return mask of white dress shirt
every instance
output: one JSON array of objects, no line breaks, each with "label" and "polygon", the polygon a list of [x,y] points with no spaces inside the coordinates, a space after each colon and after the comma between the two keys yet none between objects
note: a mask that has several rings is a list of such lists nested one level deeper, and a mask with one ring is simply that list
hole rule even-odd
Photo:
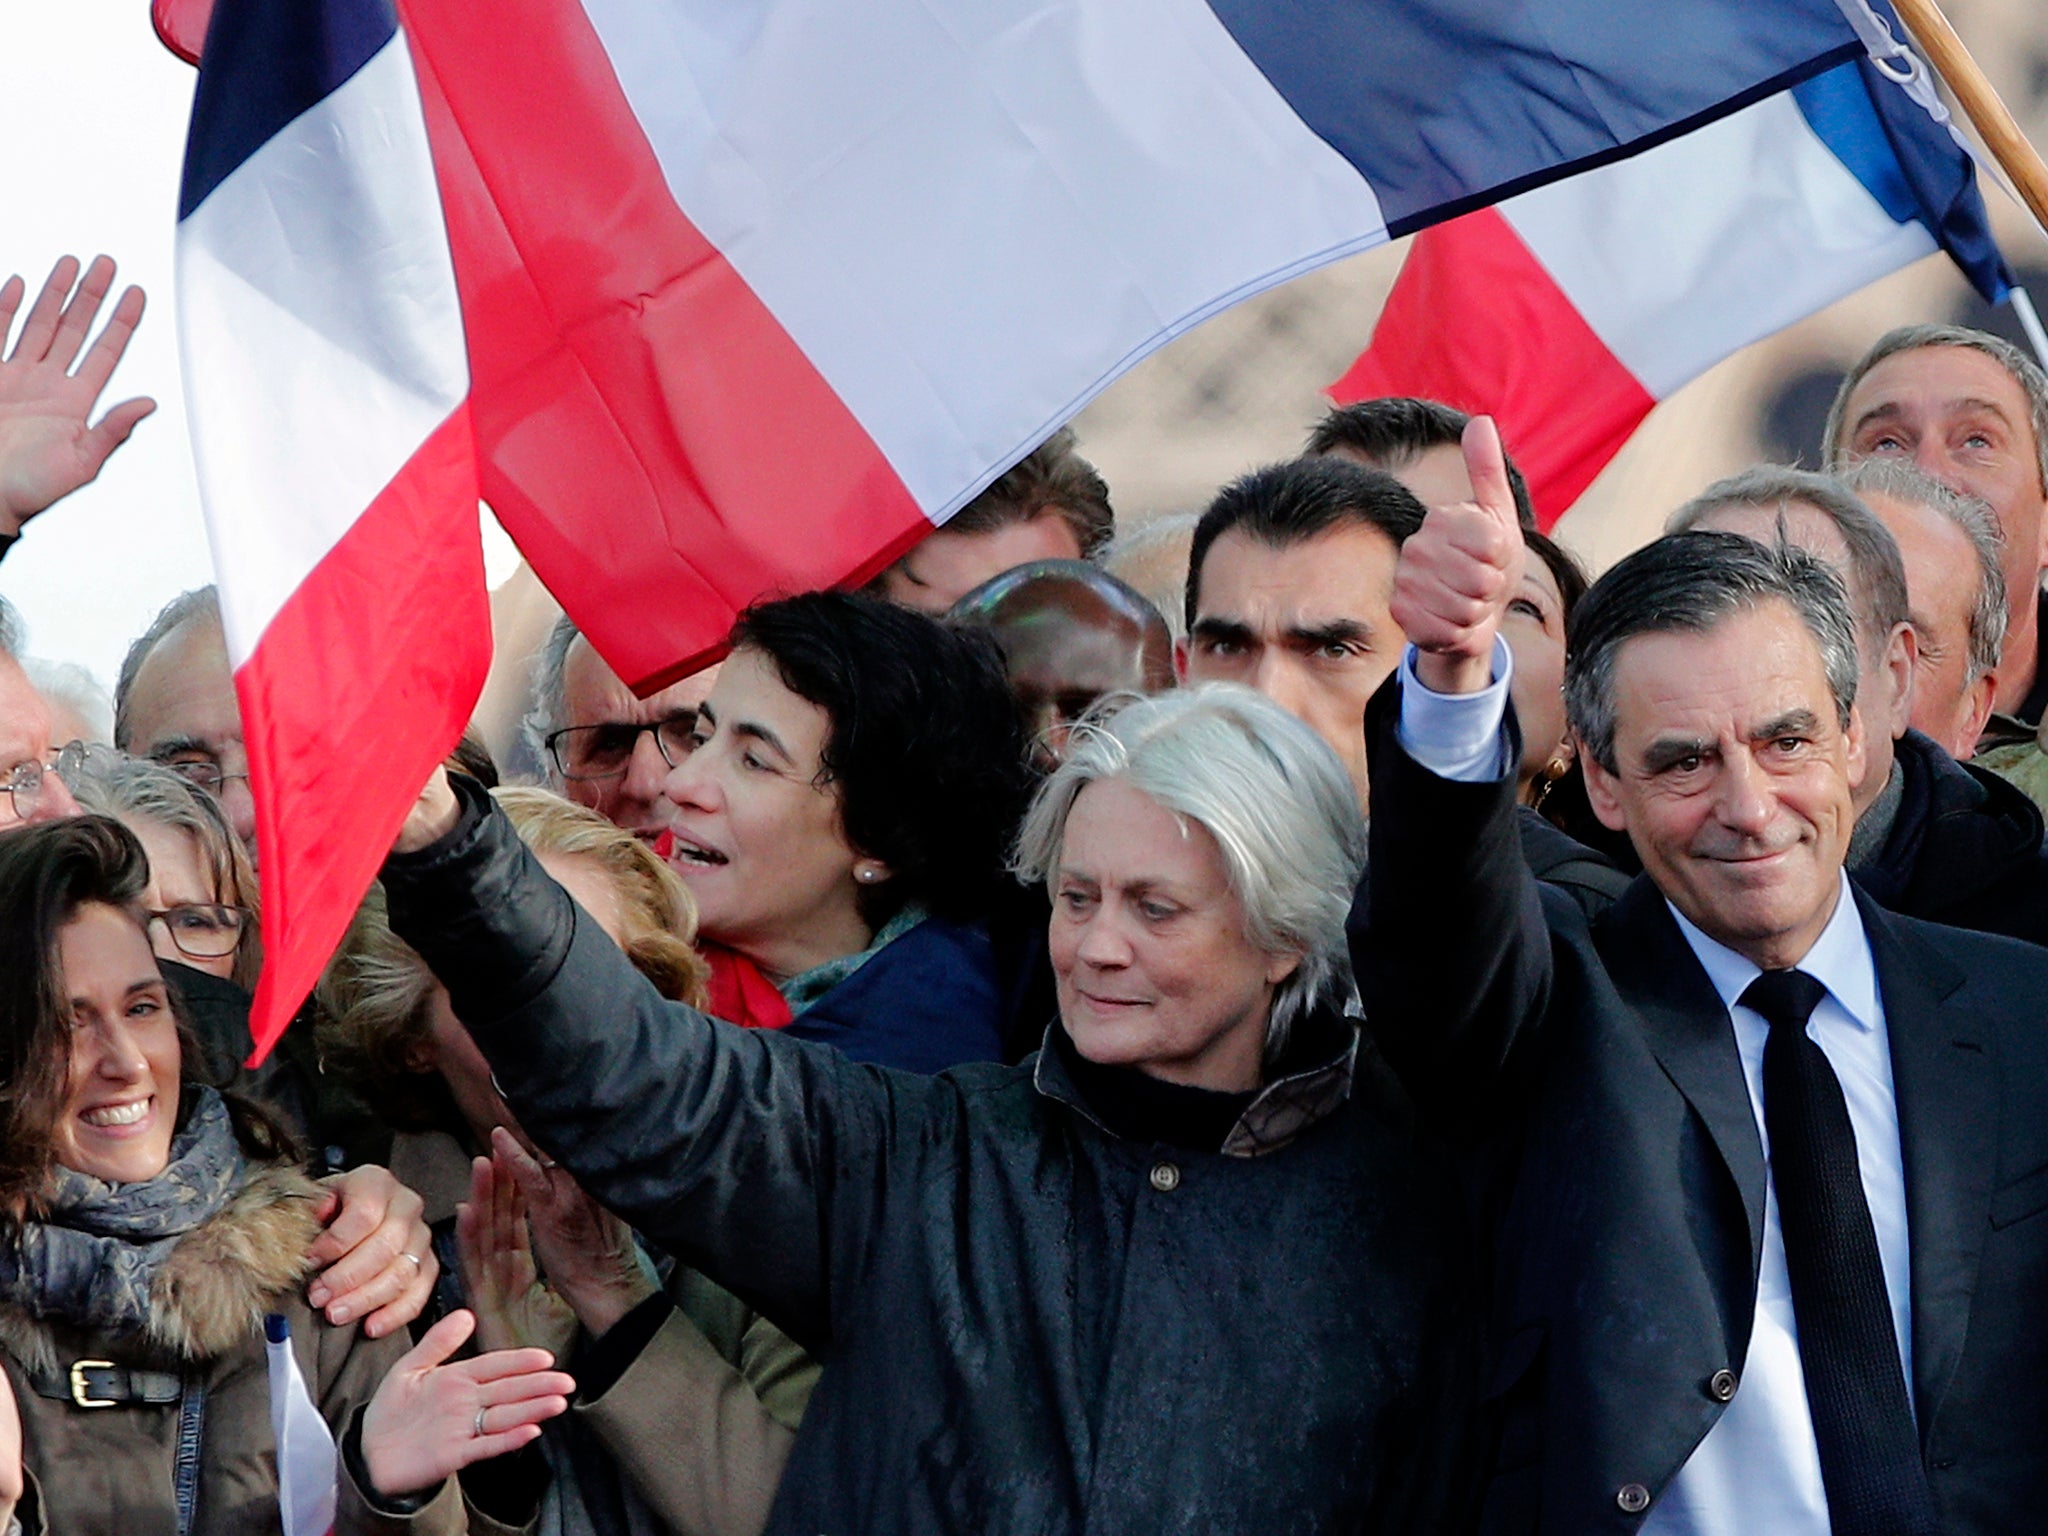
[{"label": "white dress shirt", "polygon": [[[1763,1051],[1769,1027],[1760,1015],[1736,1002],[1761,969],[1708,936],[1672,907],[1678,926],[1728,1011],[1767,1168],[1764,1239],[1751,1339],[1735,1396],[1667,1488],[1657,1496],[1641,1528],[1646,1536],[1827,1536],[1830,1526],[1798,1342],[1762,1098]],[[1831,921],[1798,966],[1827,989],[1807,1026],[1841,1083],[1855,1137],[1863,1188],[1873,1221],[1905,1382],[1911,1383],[1910,1251],[1903,1166],[1886,1021],[1867,935],[1844,875]],[[1440,776],[1469,782],[1496,780],[1511,772],[1502,725],[1511,666],[1496,641],[1495,682],[1482,693],[1458,696],[1432,695],[1414,674],[1412,645],[1404,657],[1399,739],[1412,758]]]}]

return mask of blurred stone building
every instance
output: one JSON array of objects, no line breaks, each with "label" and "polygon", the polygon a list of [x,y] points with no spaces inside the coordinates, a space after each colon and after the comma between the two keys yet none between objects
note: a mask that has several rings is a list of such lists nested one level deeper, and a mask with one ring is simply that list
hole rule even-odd
[{"label": "blurred stone building", "polygon": [[[1294,454],[1323,405],[1320,393],[1363,350],[1406,249],[1404,241],[1308,275],[1219,316],[1150,357],[1100,396],[1076,421],[1083,448],[1108,477],[1122,523],[1134,525],[1163,512],[1199,508],[1220,483],[1254,465]],[[1559,535],[1597,570],[1652,536],[1670,510],[1712,479],[1763,458],[1816,465],[1821,419],[1841,372],[1882,330],[1917,320],[1957,319],[2021,339],[2010,311],[1989,311],[1942,257],[1932,257],[1731,358],[1661,405],[1559,525]],[[2048,5],[2041,0],[1949,0],[1948,15],[2036,145],[2048,148]],[[2003,248],[2043,311],[2048,313],[2048,240],[2001,189],[1983,188]]]}]

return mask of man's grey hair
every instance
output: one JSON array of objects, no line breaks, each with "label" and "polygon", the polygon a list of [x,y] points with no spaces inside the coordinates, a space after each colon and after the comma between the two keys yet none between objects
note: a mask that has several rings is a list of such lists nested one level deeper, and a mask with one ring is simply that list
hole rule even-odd
[{"label": "man's grey hair", "polygon": [[2009,620],[2009,600],[2002,567],[2003,534],[1990,503],[1949,487],[1901,459],[1873,458],[1855,462],[1839,474],[1844,485],[1861,498],[1878,496],[1927,509],[1955,525],[1966,537],[1976,558],[1978,570],[1968,623],[1969,681],[1973,683],[1997,668]]},{"label": "man's grey hair", "polygon": [[202,618],[219,627],[221,618],[217,587],[209,585],[179,594],[169,602],[128,650],[119,671],[114,698],[114,745],[124,751],[135,751],[131,736],[131,695],[139,672],[154,648],[171,633],[189,621]]},{"label": "man's grey hair", "polygon": [[31,684],[44,699],[67,707],[88,729],[87,742],[111,745],[113,720],[111,703],[104,688],[87,668],[77,663],[24,657],[19,661]]},{"label": "man's grey hair", "polygon": [[1994,334],[1951,324],[1915,324],[1888,331],[1847,371],[1830,405],[1823,432],[1823,449],[1829,468],[1838,468],[1852,457],[1846,439],[1855,424],[1847,420],[1847,401],[1870,371],[1887,358],[1909,351],[1938,347],[1971,349],[1991,358],[2015,381],[2028,401],[2040,486],[2048,494],[2048,373],[2022,349]]},{"label": "man's grey hair", "polygon": [[533,660],[530,683],[530,707],[521,719],[521,733],[527,747],[540,766],[550,788],[560,791],[564,782],[545,743],[545,737],[567,724],[566,666],[569,652],[581,631],[567,614],[560,615]]},{"label": "man's grey hair", "polygon": [[1690,532],[1715,512],[1735,508],[1781,513],[1794,506],[1807,506],[1834,524],[1848,552],[1849,578],[1860,628],[1868,644],[1872,666],[1881,661],[1887,636],[1910,615],[1904,564],[1894,537],[1882,521],[1835,477],[1777,465],[1759,465],[1716,482],[1673,513],[1666,526],[1666,533]]},{"label": "man's grey hair", "polygon": [[1344,1006],[1352,989],[1344,922],[1365,860],[1366,830],[1349,777],[1328,745],[1291,713],[1242,685],[1211,683],[1128,702],[1129,696],[1107,701],[1071,735],[1065,761],[1040,788],[1021,826],[1012,867],[1022,879],[1056,885],[1068,819],[1081,790],[1093,782],[1115,779],[1128,783],[1175,816],[1206,828],[1222,853],[1231,890],[1242,906],[1247,940],[1263,953],[1300,955],[1300,964],[1276,991],[1267,1025],[1265,1056],[1269,1068],[1278,1060],[1293,1024],[1317,1005]]},{"label": "man's grey hair", "polygon": [[1564,689],[1568,721],[1589,755],[1610,773],[1617,773],[1615,679],[1618,654],[1629,639],[1648,633],[1704,634],[1732,616],[1776,600],[1788,604],[1817,643],[1841,727],[1847,728],[1856,696],[1859,672],[1855,628],[1843,583],[1830,564],[1791,544],[1769,544],[1717,530],[1698,530],[1660,538],[1612,566],[1579,603],[1571,620]]}]

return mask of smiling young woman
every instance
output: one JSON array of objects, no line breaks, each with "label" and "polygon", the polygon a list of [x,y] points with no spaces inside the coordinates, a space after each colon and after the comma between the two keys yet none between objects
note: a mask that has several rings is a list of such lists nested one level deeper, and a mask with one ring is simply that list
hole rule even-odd
[{"label": "smiling young woman", "polygon": [[299,1171],[286,1135],[264,1111],[186,1077],[196,1053],[144,928],[149,870],[136,837],[111,818],[84,816],[16,831],[0,847],[0,1127],[0,1364],[19,1408],[29,1496],[46,1528],[258,1533],[280,1529],[265,1333],[281,1324],[302,1376],[344,1450],[336,1531],[362,1531],[408,1513],[422,1530],[462,1530],[464,1505],[448,1479],[461,1467],[528,1442],[574,1387],[539,1351],[505,1352],[443,1365],[471,1330],[466,1314],[432,1329],[416,1348],[402,1332],[373,1341],[356,1326],[327,1324],[300,1295],[312,1265],[320,1190]]}]

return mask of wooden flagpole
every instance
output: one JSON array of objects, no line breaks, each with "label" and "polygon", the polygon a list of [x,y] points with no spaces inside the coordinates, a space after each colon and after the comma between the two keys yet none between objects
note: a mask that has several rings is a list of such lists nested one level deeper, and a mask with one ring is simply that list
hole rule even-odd
[{"label": "wooden flagpole", "polygon": [[2002,168],[2043,232],[2048,236],[2048,165],[2021,131],[2017,123],[1934,0],[1893,0],[1894,9],[1935,71],[1948,86],[1992,157]]}]

